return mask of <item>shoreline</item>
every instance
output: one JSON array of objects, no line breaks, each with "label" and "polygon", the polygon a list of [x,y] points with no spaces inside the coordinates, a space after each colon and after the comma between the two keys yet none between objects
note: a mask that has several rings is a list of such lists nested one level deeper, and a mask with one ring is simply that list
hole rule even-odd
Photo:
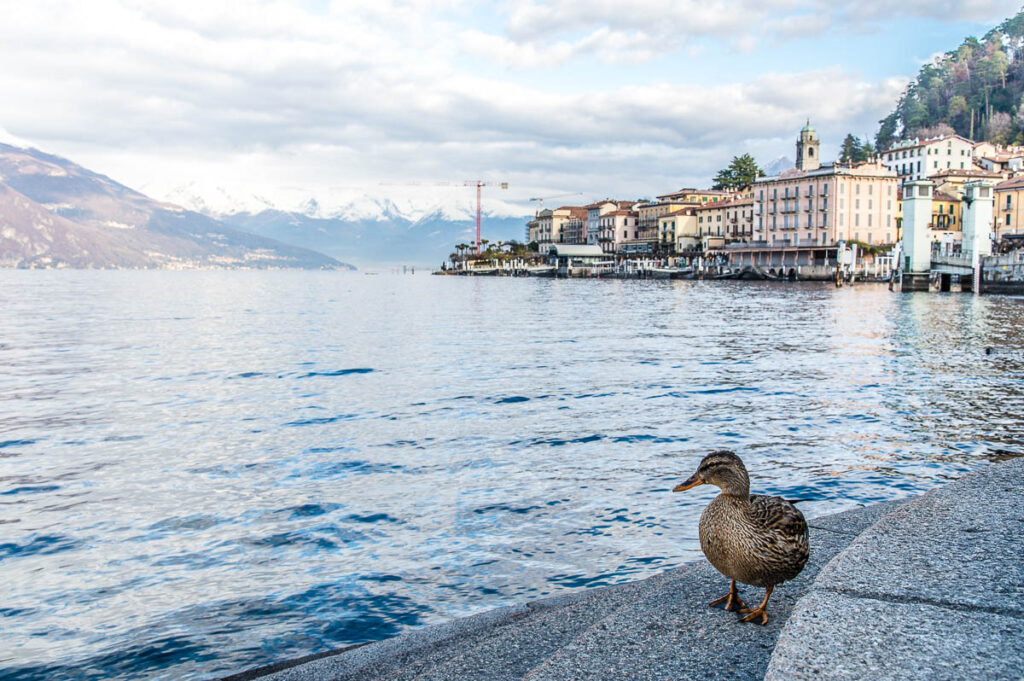
[{"label": "shoreline", "polygon": [[[642,580],[539,599],[425,627],[392,638],[288,660],[222,677],[219,681],[315,681],[331,679],[525,679],[551,681],[579,678],[613,679],[721,678],[711,661],[724,654],[736,666],[719,668],[737,678],[815,678],[824,672],[843,679],[898,678],[862,672],[860,641],[877,627],[876,617],[922,606],[920,597],[899,590],[928,579],[947,596],[927,599],[926,606],[939,611],[933,630],[906,633],[941,643],[946,619],[960,615],[970,618],[975,636],[943,647],[959,660],[974,639],[1009,650],[1015,643],[999,637],[1007,617],[1020,624],[1014,601],[1024,601],[1024,594],[1011,593],[1024,568],[1002,564],[1014,560],[1012,551],[990,550],[976,556],[975,541],[1003,542],[1012,531],[1024,469],[1024,458],[986,466],[919,496],[870,505],[808,520],[813,553],[804,573],[777,589],[769,606],[769,625],[737,625],[732,615],[705,605],[727,582],[703,558]],[[978,584],[967,583],[975,573],[989,575],[994,582],[980,588],[1002,590],[1010,599],[999,608],[955,602],[959,594],[978,590]],[[926,646],[900,646],[892,642],[908,659],[888,667],[896,671],[917,665],[924,679],[929,668],[949,662]],[[992,672],[1024,663],[1024,649],[1017,648],[985,663]],[[930,577],[911,575],[929,560],[944,560],[946,570]],[[842,644],[848,648],[838,660],[852,671],[837,674],[835,656],[821,651]],[[844,609],[828,606],[843,599],[856,601]],[[893,626],[918,626],[913,619],[899,619]],[[987,519],[992,532],[976,535]],[[744,586],[747,598],[762,591]],[[871,588],[850,589],[851,583],[864,583]],[[890,565],[899,566],[904,572],[890,572]],[[894,599],[882,597],[895,588]]]}]

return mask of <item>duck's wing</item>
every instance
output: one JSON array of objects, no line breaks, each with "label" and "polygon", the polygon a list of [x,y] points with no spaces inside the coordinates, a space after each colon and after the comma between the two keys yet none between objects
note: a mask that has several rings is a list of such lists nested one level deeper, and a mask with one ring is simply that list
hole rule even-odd
[{"label": "duck's wing", "polygon": [[806,536],[808,531],[804,516],[794,505],[782,497],[761,495],[750,495],[750,517],[762,527],[769,530],[773,530],[783,536],[797,538]]}]

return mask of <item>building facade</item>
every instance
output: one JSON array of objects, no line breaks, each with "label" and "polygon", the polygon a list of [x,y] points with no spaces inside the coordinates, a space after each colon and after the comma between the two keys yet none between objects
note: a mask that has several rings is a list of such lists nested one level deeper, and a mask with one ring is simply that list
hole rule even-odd
[{"label": "building facade", "polygon": [[600,216],[599,221],[600,225],[599,244],[604,252],[610,254],[618,253],[625,242],[637,239],[639,234],[639,217],[637,212],[632,210],[615,210]]},{"label": "building facade", "polygon": [[859,241],[869,244],[894,244],[897,238],[897,175],[879,163],[864,163],[855,165],[826,164],[809,171],[802,171],[795,168],[776,177],[760,178],[754,185],[754,213],[753,242],[763,241],[767,246],[812,246],[833,245],[840,241]]},{"label": "building facade", "polygon": [[901,180],[917,180],[928,179],[939,172],[947,170],[969,170],[973,168],[974,143],[958,135],[948,135],[933,138],[905,140],[897,143],[881,154],[881,162],[888,168],[896,173]]},{"label": "building facade", "polygon": [[994,227],[995,237],[998,240],[1009,234],[1024,234],[1024,177],[1018,177],[996,184],[994,192],[995,200],[994,207],[995,223]]}]

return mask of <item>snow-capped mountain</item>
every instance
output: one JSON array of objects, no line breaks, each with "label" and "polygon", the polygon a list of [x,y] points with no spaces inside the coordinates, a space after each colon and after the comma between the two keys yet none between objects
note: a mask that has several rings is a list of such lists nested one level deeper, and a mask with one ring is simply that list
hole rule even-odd
[{"label": "snow-capped mountain", "polygon": [[238,230],[207,215],[157,200],[64,158],[42,152],[20,139],[17,144],[0,143],[0,266],[26,268],[199,268],[291,268],[346,269],[350,266],[322,254]]},{"label": "snow-capped mountain", "polygon": [[[476,186],[436,184],[387,184],[309,189],[281,187],[260,191],[191,182],[169,188],[143,187],[146,191],[169,202],[216,217],[244,214],[254,215],[267,211],[297,214],[308,218],[345,221],[402,220],[414,223],[424,219],[438,217],[451,221],[476,220]],[[484,186],[481,211],[487,216],[497,218],[520,218],[532,213],[531,207],[507,201],[498,186]]]},{"label": "snow-capped mountain", "polygon": [[[435,265],[447,258],[456,243],[475,240],[476,190],[475,185],[389,184],[311,189],[274,188],[253,190],[192,182],[162,190],[152,186],[146,187],[149,193],[204,214],[244,231],[325,253],[333,257],[362,265],[392,265],[396,264]],[[523,240],[526,222],[534,209],[505,200],[499,187],[485,186],[482,191],[482,237],[491,241]]]},{"label": "snow-capped mountain", "polygon": [[785,156],[781,156],[770,163],[764,165],[762,168],[767,176],[776,176],[787,170],[791,169],[795,166],[794,162]]}]

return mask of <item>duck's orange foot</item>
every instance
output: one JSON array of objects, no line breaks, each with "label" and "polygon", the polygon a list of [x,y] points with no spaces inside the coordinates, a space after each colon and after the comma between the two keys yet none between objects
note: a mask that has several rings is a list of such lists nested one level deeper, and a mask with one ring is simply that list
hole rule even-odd
[{"label": "duck's orange foot", "polygon": [[728,594],[709,603],[710,608],[720,604],[725,603],[724,609],[727,611],[736,611],[747,607],[738,594],[736,589],[735,580],[733,580],[730,586],[730,590]]},{"label": "duck's orange foot", "polygon": [[760,617],[761,619],[760,625],[766,625],[769,620],[765,607],[762,605],[761,607],[750,609],[752,608],[744,608],[739,610],[740,613],[749,613],[747,616],[742,618],[741,621],[746,622],[751,622]]}]

